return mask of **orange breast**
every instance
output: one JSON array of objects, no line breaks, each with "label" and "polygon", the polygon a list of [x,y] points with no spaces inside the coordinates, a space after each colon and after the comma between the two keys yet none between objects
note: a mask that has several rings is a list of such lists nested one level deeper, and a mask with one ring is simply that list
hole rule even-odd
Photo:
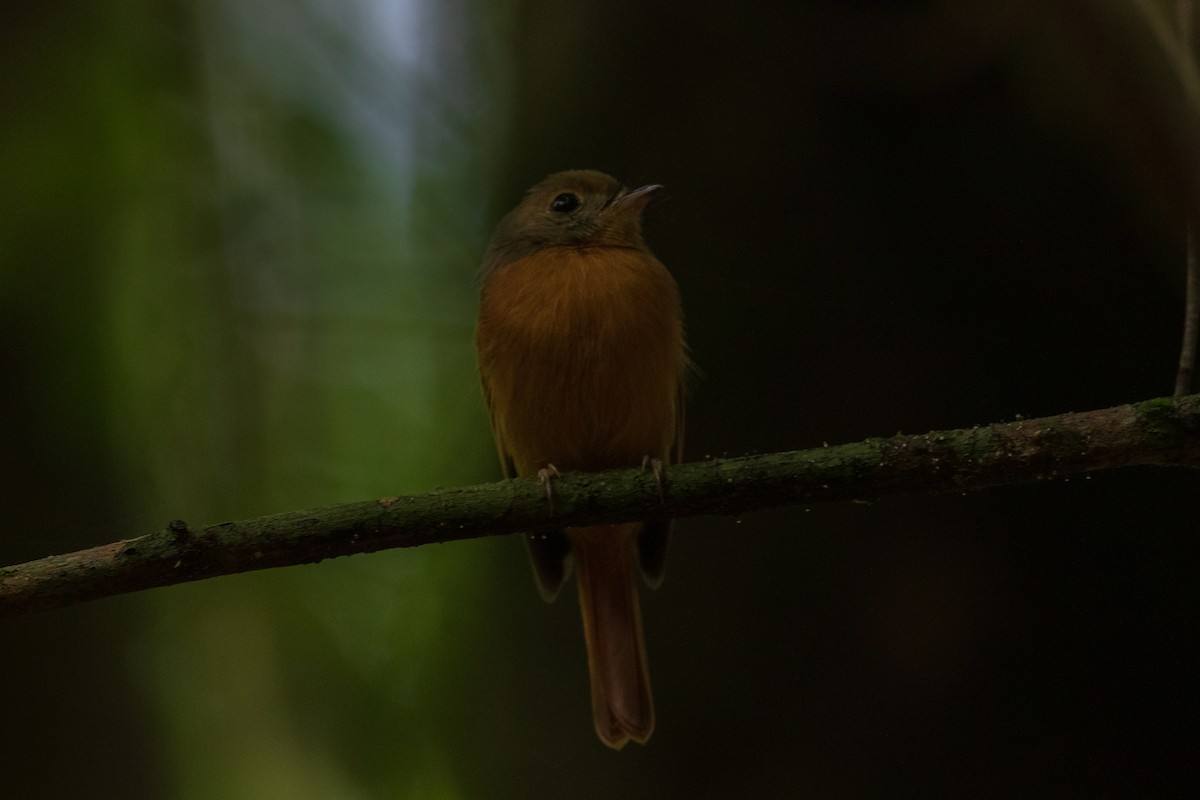
[{"label": "orange breast", "polygon": [[686,367],[678,289],[666,268],[646,251],[614,248],[552,248],[494,271],[482,293],[477,335],[480,372],[489,400],[498,447],[512,457],[519,475],[530,474],[550,463],[563,470],[596,469],[638,464],[647,455],[666,461],[675,437],[679,392]]}]

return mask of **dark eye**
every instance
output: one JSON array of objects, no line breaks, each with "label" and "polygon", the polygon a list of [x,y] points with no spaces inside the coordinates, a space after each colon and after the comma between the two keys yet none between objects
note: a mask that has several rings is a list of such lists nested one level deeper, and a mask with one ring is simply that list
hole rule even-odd
[{"label": "dark eye", "polygon": [[550,210],[561,213],[569,213],[575,210],[581,205],[581,201],[579,197],[572,193],[562,193],[555,197],[550,206]]}]

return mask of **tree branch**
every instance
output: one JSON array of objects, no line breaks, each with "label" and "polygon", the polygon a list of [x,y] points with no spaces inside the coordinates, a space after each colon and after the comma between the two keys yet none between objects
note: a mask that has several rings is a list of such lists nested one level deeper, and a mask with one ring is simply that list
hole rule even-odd
[{"label": "tree branch", "polygon": [[1077,473],[1139,465],[1200,467],[1200,394],[1171,399],[1158,399],[1107,409],[918,435],[904,435],[809,450],[687,463],[668,470],[665,504],[650,472],[627,468],[600,473],[568,473],[555,482],[555,514],[550,517],[542,488],[536,479],[522,479],[416,495],[336,505],[193,529],[180,520],[148,535],[0,569],[0,617],[60,607],[107,596],[253,570],[317,562],[331,557],[479,537],[648,518],[740,513],[775,506],[877,498],[901,494],[959,492],[1051,479]]}]

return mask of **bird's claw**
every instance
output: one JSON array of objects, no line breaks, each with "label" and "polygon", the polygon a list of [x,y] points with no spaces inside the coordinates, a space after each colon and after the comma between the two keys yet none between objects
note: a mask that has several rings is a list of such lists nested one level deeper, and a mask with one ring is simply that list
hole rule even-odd
[{"label": "bird's claw", "polygon": [[548,501],[550,515],[554,516],[554,502],[553,481],[561,476],[560,471],[552,464],[547,464],[546,467],[538,470],[537,475],[539,481],[543,487],[547,501]]},{"label": "bird's claw", "polygon": [[665,504],[664,480],[664,464],[662,460],[647,455],[643,457],[641,468],[643,472],[649,467],[655,479],[657,485],[660,503]]}]

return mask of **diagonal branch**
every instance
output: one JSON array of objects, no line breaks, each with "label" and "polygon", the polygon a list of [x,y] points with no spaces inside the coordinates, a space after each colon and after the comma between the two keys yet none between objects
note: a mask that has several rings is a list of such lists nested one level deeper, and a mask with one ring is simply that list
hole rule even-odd
[{"label": "diagonal branch", "polygon": [[60,607],[107,596],[241,572],[315,562],[338,556],[478,537],[647,518],[739,513],[774,506],[875,498],[903,494],[959,492],[1044,480],[1077,473],[1139,465],[1200,467],[1200,394],[1085,412],[918,435],[904,435],[808,450],[682,464],[669,470],[665,504],[651,473],[633,469],[567,474],[555,483],[555,515],[549,516],[542,486],[532,478],[305,510],[193,529],[179,520],[152,534],[0,569],[0,617]]}]

